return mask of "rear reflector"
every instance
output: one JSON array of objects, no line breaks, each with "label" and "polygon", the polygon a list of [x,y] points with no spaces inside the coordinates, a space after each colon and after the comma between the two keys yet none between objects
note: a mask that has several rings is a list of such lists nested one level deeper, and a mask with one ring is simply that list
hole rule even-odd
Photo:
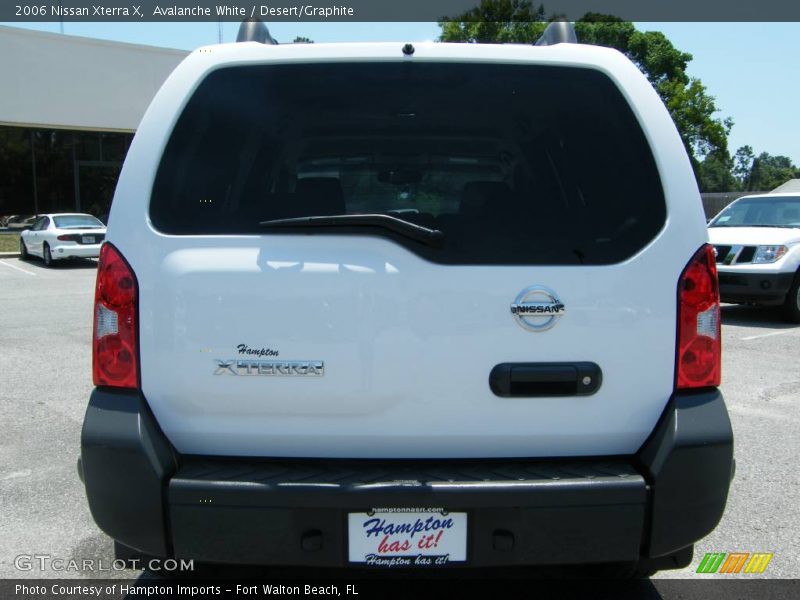
[{"label": "rear reflector", "polygon": [[113,245],[106,243],[101,247],[96,284],[94,315],[93,356],[93,378],[95,386],[109,386],[127,388],[138,388],[138,349],[136,323],[137,313],[138,287],[135,275],[126,261]]},{"label": "rear reflector", "polygon": [[677,389],[687,389],[719,386],[721,378],[721,339],[719,294],[714,249],[709,245],[704,245],[691,259],[681,275],[678,288],[678,339],[676,385]]}]

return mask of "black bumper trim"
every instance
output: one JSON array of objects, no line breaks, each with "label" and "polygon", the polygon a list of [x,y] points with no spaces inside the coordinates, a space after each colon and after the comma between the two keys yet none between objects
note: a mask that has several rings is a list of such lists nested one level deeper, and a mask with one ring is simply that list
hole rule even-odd
[{"label": "black bumper trim", "polygon": [[[333,567],[346,565],[347,512],[367,512],[377,507],[442,507],[450,512],[468,512],[468,563],[475,565],[555,564],[606,561],[638,560],[646,498],[645,479],[624,461],[381,461],[213,461],[188,459],[169,484],[169,505],[177,556],[211,561],[259,564],[307,564]],[[321,546],[311,553],[303,548],[303,538],[315,532],[322,540]],[[270,543],[253,543],[254,530],[269,539]],[[495,537],[510,536],[511,542],[497,544]]]},{"label": "black bumper trim", "polygon": [[[425,461],[238,459],[180,456],[173,451],[140,394],[96,389],[91,398],[82,436],[82,464],[91,511],[101,529],[124,544],[153,555],[235,563],[334,566],[346,565],[347,512],[364,512],[376,507],[437,507],[468,513],[469,564],[486,566],[629,561],[678,553],[711,531],[720,519],[725,505],[732,468],[732,433],[722,397],[717,390],[673,396],[651,437],[636,456],[598,459],[506,460],[433,460]],[[303,543],[311,534],[320,544]]]},{"label": "black bumper trim", "polygon": [[144,399],[138,392],[96,388],[91,395],[82,430],[80,464],[90,510],[97,525],[111,537],[130,547],[154,556],[168,556],[171,552],[168,535],[167,512],[165,508],[165,495],[166,483],[177,468],[177,455],[157,424]]},{"label": "black bumper trim", "polygon": [[722,302],[737,303],[753,302],[758,303],[780,303],[784,301],[795,276],[794,272],[784,273],[739,273],[720,271],[718,277]]},{"label": "black bumper trim", "polygon": [[733,431],[720,390],[712,390],[674,395],[653,433],[636,456],[651,487],[651,525],[645,549],[649,557],[662,556],[694,543],[712,531],[721,519],[726,504],[729,487],[733,474]]},{"label": "black bumper trim", "polygon": [[640,503],[645,501],[644,479],[632,466],[623,461],[541,461],[519,460],[483,461],[465,460],[461,461],[293,460],[215,460],[187,457],[169,484],[169,504],[197,504],[204,495],[212,494],[227,506],[292,506],[299,502],[319,502],[326,507],[337,508],[382,506],[388,501],[396,501],[398,493],[404,497],[456,497],[470,506],[481,507],[553,504],[551,498],[557,498],[560,506],[584,505],[586,493],[595,494],[599,504]]}]

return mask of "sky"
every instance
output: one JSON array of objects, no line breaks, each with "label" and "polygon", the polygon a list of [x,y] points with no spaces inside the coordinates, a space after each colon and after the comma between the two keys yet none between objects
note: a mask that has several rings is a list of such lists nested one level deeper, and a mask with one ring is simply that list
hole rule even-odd
[{"label": "sky", "polygon": [[[640,30],[661,30],[678,49],[694,55],[688,69],[689,76],[699,78],[716,101],[719,118],[731,117],[735,122],[728,140],[731,153],[746,143],[757,153],[789,156],[796,165],[800,163],[800,23],[636,23]],[[64,34],[191,50],[200,46],[218,42],[220,33],[219,23],[63,23]],[[412,41],[435,40],[441,31],[436,23],[368,23],[276,22],[268,25],[272,36],[282,42],[289,42],[297,36],[305,36],[317,42],[362,41]],[[6,25],[60,33],[60,23],[2,23]],[[222,41],[235,41],[238,23],[222,23]]]}]

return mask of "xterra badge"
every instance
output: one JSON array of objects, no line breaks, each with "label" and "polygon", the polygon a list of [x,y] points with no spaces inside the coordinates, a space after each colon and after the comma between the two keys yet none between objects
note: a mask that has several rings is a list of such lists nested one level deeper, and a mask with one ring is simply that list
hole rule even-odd
[{"label": "xterra badge", "polygon": [[307,376],[318,377],[324,375],[324,363],[320,361],[273,361],[251,360],[222,360],[216,359],[217,367],[213,375],[260,376]]},{"label": "xterra badge", "polygon": [[553,291],[543,286],[532,286],[523,290],[511,305],[511,313],[517,322],[524,328],[530,331],[539,332],[544,331],[554,326],[556,320],[565,314],[565,306]]}]

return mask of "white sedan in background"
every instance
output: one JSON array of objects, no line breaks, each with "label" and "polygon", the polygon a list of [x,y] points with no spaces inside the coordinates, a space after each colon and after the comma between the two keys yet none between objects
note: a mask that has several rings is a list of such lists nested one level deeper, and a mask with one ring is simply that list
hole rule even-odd
[{"label": "white sedan in background", "polygon": [[71,258],[98,258],[106,233],[106,225],[90,214],[61,213],[39,215],[33,222],[30,228],[20,234],[20,254],[23,261],[32,256],[37,256],[42,258],[46,266],[50,267],[55,260]]}]

